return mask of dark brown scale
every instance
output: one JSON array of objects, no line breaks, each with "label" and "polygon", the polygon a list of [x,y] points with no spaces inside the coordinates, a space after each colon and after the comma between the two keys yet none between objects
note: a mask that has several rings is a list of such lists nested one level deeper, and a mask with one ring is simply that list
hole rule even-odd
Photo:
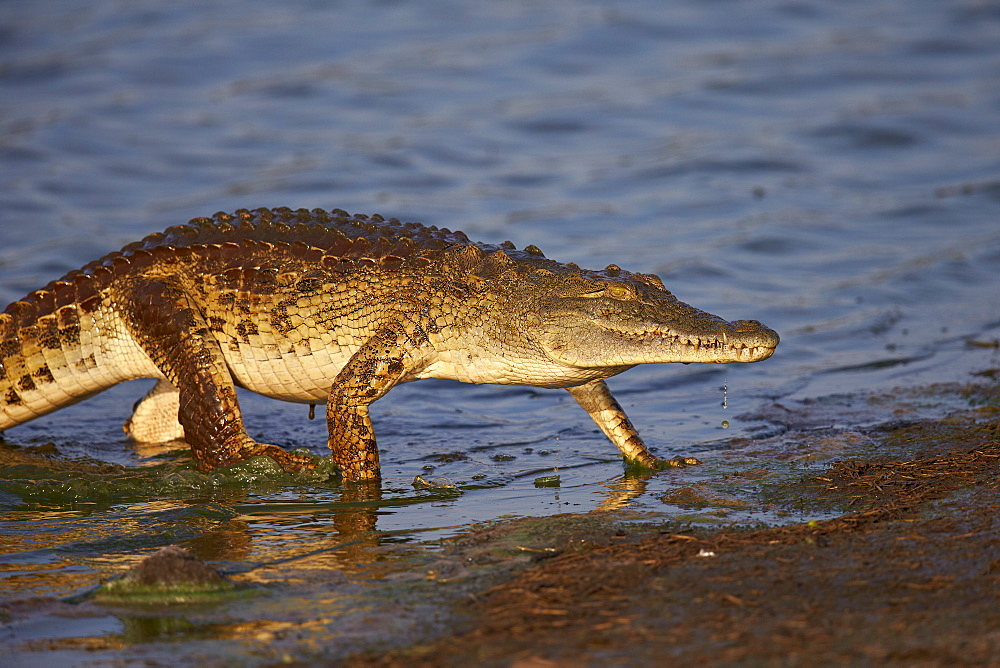
[{"label": "dark brown scale", "polygon": [[80,335],[80,328],[78,312],[75,307],[65,307],[58,310],[56,314],[59,325],[59,337],[65,344],[74,345],[79,343]]},{"label": "dark brown scale", "polygon": [[384,271],[397,271],[402,266],[403,258],[392,255],[386,255],[381,258],[380,263]]},{"label": "dark brown scale", "polygon": [[113,277],[113,273],[110,267],[102,265],[94,268],[90,275],[93,280],[97,282],[97,284],[103,285]]},{"label": "dark brown scale", "polygon": [[41,289],[27,296],[35,303],[38,314],[47,314],[53,312],[55,307],[55,301],[54,294],[49,290],[45,289]]},{"label": "dark brown scale", "polygon": [[37,310],[34,304],[26,301],[17,301],[7,306],[4,312],[12,316],[17,327],[23,327],[32,323],[37,317]]},{"label": "dark brown scale", "polygon": [[219,276],[220,280],[220,287],[223,289],[234,289],[239,287],[243,274],[243,270],[238,267],[233,267],[223,271]]},{"label": "dark brown scale", "polygon": [[39,345],[44,349],[53,350],[61,348],[59,325],[56,317],[51,314],[47,316],[39,319],[37,324]]},{"label": "dark brown scale", "polygon": [[34,378],[43,383],[50,383],[55,382],[55,378],[47,365],[43,365],[36,370],[33,374]]},{"label": "dark brown scale", "polygon": [[254,221],[240,221],[238,226],[234,226],[234,235],[243,237],[252,235],[258,224]]},{"label": "dark brown scale", "polygon": [[296,282],[295,289],[301,293],[310,293],[316,291],[322,287],[324,281],[322,279],[315,277],[305,277]]},{"label": "dark brown scale", "polygon": [[[189,225],[185,225],[180,228],[180,238],[192,239],[197,238],[198,235],[202,230],[197,227]],[[210,230],[210,224],[206,224],[199,226]]]},{"label": "dark brown scale", "polygon": [[232,241],[226,241],[221,244],[220,251],[220,259],[224,262],[230,262],[244,259],[246,250],[242,244]]},{"label": "dark brown scale", "polygon": [[273,291],[278,286],[278,273],[276,269],[272,268],[263,268],[256,270],[249,268],[245,270],[244,279],[244,286],[251,286],[257,290],[269,289]]},{"label": "dark brown scale", "polygon": [[100,296],[94,296],[84,300],[80,304],[81,310],[86,313],[91,313],[95,311],[100,307],[101,303]]},{"label": "dark brown scale", "polygon": [[18,380],[17,385],[17,389],[24,393],[32,391],[36,389],[36,385],[32,378],[28,375],[24,375]]},{"label": "dark brown scale", "polygon": [[324,255],[324,252],[320,249],[310,245],[300,242],[296,242],[292,247],[292,255],[299,258],[308,263],[314,263],[319,262]]},{"label": "dark brown scale", "polygon": [[154,265],[156,263],[156,259],[150,251],[144,249],[140,249],[135,251],[132,257],[132,266],[133,270],[139,270],[147,268]]},{"label": "dark brown scale", "polygon": [[245,263],[249,259],[266,252],[271,246],[265,242],[257,239],[242,239],[237,242],[241,249],[241,255],[233,260],[235,266],[241,263]]},{"label": "dark brown scale", "polygon": [[425,243],[421,244],[429,249],[434,250],[442,250],[450,246],[451,244],[444,240],[434,238],[436,239],[430,239]]},{"label": "dark brown scale", "polygon": [[409,238],[403,237],[398,240],[391,248],[389,252],[394,256],[403,257],[407,257],[415,253],[418,249],[417,245],[411,240]]},{"label": "dark brown scale", "polygon": [[158,264],[168,263],[172,263],[176,262],[178,258],[177,249],[172,246],[156,246],[151,249],[151,252],[155,260]]},{"label": "dark brown scale", "polygon": [[347,241],[342,253],[338,253],[332,248],[328,251],[332,254],[339,254],[354,257],[366,257],[372,254],[373,247],[370,241],[364,238],[360,238],[353,241]]},{"label": "dark brown scale", "polygon": [[237,325],[236,330],[238,335],[246,342],[250,336],[258,335],[258,329],[257,324],[249,320],[242,320]]},{"label": "dark brown scale", "polygon": [[112,260],[112,270],[119,273],[123,273],[128,270],[131,264],[131,258],[123,255],[119,255]]},{"label": "dark brown scale", "polygon": [[308,231],[303,240],[312,246],[323,249],[340,241],[346,241],[346,237],[337,230],[331,230],[320,225],[314,224],[308,226]]},{"label": "dark brown scale", "polygon": [[378,237],[373,243],[369,251],[366,255],[373,258],[379,258],[389,254],[392,244],[390,240],[384,237]]},{"label": "dark brown scale", "polygon": [[242,291],[246,291],[252,288],[258,281],[258,270],[252,267],[245,268],[235,268],[226,272],[232,275],[237,287]]},{"label": "dark brown scale", "polygon": [[147,250],[151,250],[154,248],[163,244],[167,234],[161,233],[155,233],[147,236],[140,242],[143,249]]}]

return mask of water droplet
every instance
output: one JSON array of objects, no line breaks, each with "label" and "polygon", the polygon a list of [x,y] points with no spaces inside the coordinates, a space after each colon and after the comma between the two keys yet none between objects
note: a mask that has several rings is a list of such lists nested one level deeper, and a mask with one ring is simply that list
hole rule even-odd
[{"label": "water droplet", "polygon": [[721,423],[722,428],[727,429],[729,428],[730,424],[728,420],[723,420]]},{"label": "water droplet", "polygon": [[723,409],[728,409],[728,380],[725,380],[722,388],[723,394],[723,399],[721,405]]}]

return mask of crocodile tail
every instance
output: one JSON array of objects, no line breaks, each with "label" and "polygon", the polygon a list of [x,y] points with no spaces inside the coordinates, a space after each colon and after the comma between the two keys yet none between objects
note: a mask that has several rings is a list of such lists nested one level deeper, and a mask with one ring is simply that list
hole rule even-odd
[{"label": "crocodile tail", "polygon": [[[82,354],[80,343],[80,314],[86,310],[78,303],[57,306],[50,291],[42,290],[8,306],[0,316],[0,430],[22,423],[94,394],[81,374],[87,374],[88,359],[93,366],[93,354],[88,358]],[[88,302],[87,307],[96,307],[99,302]]]}]

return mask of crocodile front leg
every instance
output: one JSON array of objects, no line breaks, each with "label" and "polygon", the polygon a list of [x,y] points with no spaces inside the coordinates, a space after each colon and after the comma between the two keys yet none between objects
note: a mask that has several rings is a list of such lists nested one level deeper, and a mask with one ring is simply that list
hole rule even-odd
[{"label": "crocodile front leg", "polygon": [[285,470],[297,470],[313,466],[309,458],[293,456],[278,446],[255,443],[245,431],[233,381],[218,343],[212,336],[203,316],[180,287],[166,282],[144,279],[132,283],[128,292],[119,299],[132,337],[177,390],[178,419],[193,457],[201,469],[208,470],[243,461],[260,454],[274,458]]},{"label": "crocodile front leg", "polygon": [[402,325],[394,325],[380,331],[363,345],[351,358],[335,379],[327,403],[327,416],[329,435],[329,445],[334,463],[339,467],[345,480],[353,481],[376,480],[380,477],[379,456],[375,436],[369,414],[369,404],[383,396],[401,379],[422,364],[430,347],[426,334],[418,327],[406,328]]},{"label": "crocodile front leg", "polygon": [[594,380],[582,385],[566,388],[579,404],[587,412],[602,431],[622,453],[626,458],[651,468],[655,467],[656,459],[648,450],[627,416],[603,380]]},{"label": "crocodile front leg", "polygon": [[681,467],[687,465],[695,465],[701,463],[695,458],[687,457],[662,460],[653,456],[649,451],[619,404],[603,380],[595,380],[584,384],[566,389],[587,412],[602,431],[616,446],[628,460],[649,468],[660,469],[670,467]]}]

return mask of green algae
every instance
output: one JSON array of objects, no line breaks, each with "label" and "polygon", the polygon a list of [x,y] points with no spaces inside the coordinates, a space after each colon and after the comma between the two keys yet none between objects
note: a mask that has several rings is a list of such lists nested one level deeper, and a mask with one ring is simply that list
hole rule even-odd
[{"label": "green algae", "polygon": [[540,476],[534,480],[534,485],[536,488],[551,487],[557,487],[561,486],[561,477],[557,475]]},{"label": "green algae", "polygon": [[39,452],[37,448],[19,448],[7,445],[0,450],[0,491],[15,495],[27,503],[58,505],[82,503],[111,503],[154,498],[169,498],[180,499],[201,497],[221,490],[250,488],[260,492],[273,492],[283,487],[301,485],[315,488],[339,481],[339,472],[328,457],[315,457],[316,467],[309,472],[286,472],[271,458],[260,456],[210,472],[198,471],[190,460],[179,463],[169,461],[143,467],[131,467],[83,458],[62,460],[56,447]]},{"label": "green algae", "polygon": [[100,587],[92,596],[93,601],[104,604],[150,606],[161,606],[183,604],[206,604],[227,602],[235,597],[241,597],[256,594],[251,589],[237,588],[235,584],[228,582],[214,585],[183,584],[168,586],[138,585],[120,580],[115,580]]}]

